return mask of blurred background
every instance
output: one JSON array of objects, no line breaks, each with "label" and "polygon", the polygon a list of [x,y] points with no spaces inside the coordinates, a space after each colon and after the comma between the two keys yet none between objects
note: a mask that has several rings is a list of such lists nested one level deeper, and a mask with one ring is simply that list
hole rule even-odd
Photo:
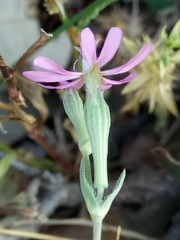
[{"label": "blurred background", "polygon": [[[108,64],[107,68],[118,66],[130,60],[145,43],[153,43],[153,51],[149,58],[134,70],[139,75],[133,84],[122,85],[113,87],[105,93],[106,99],[110,109],[112,124],[109,139],[108,172],[110,185],[106,193],[111,192],[120,173],[125,167],[127,175],[122,189],[116,198],[104,221],[103,239],[117,239],[117,226],[121,227],[120,240],[140,239],[145,240],[161,239],[166,240],[180,240],[180,118],[179,113],[180,101],[180,73],[179,69],[180,57],[180,2],[176,0],[133,0],[103,1],[79,0],[59,1],[65,9],[68,18],[64,22],[61,15],[54,10],[55,1],[33,0],[16,0],[10,1],[0,0],[0,54],[3,59],[4,65],[0,63],[1,74],[0,87],[0,203],[0,240],[41,239],[39,233],[47,234],[47,239],[54,239],[50,235],[72,239],[92,239],[92,227],[79,186],[79,163],[81,159],[77,144],[77,135],[63,108],[62,101],[63,91],[45,90],[39,87],[36,83],[29,81],[22,76],[22,71],[36,69],[33,65],[33,59],[37,56],[46,56],[59,63],[62,67],[71,70],[76,56],[73,49],[73,45],[78,45],[78,33],[83,27],[89,26],[97,38],[103,39],[98,46],[99,53],[109,29],[114,26],[119,26],[123,31],[123,38],[122,43],[114,59]],[[26,51],[39,37],[41,27],[48,33],[54,33],[54,37],[36,51],[32,51],[29,57],[16,69],[16,63]],[[13,73],[14,79],[3,80],[3,66],[8,66],[9,78]],[[10,230],[15,229],[19,234],[17,237]],[[27,235],[23,237],[19,235],[22,231],[26,231]],[[30,236],[31,232],[37,233],[36,237]],[[80,95],[84,98],[84,93],[81,89]],[[2,228],[8,231],[3,233]]]}]

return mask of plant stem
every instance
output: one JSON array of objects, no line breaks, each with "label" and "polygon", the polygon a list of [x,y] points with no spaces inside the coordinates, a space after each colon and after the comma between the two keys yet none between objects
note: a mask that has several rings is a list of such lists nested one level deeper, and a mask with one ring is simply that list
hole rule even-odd
[{"label": "plant stem", "polygon": [[99,219],[94,219],[93,222],[93,240],[101,240],[102,225],[102,219],[98,218]]}]

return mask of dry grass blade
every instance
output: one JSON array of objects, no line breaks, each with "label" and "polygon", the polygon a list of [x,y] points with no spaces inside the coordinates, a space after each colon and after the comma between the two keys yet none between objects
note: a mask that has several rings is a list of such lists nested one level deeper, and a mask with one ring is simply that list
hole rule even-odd
[{"label": "dry grass blade", "polygon": [[[92,223],[90,220],[82,219],[72,219],[62,220],[50,219],[52,220],[43,221],[43,222],[32,220],[22,221],[18,221],[12,225],[14,226],[12,227],[16,227],[28,225],[38,225],[36,224],[43,225],[67,225],[92,227]],[[159,240],[161,239],[149,237],[140,233],[129,230],[127,230],[121,229],[121,235],[122,237],[126,237],[138,240]],[[102,226],[103,231],[111,231],[117,233],[117,227],[112,225],[107,224],[103,224],[103,228]]]},{"label": "dry grass blade", "polygon": [[156,154],[156,155],[160,157],[164,157],[166,159],[170,162],[177,166],[180,166],[180,161],[179,161],[174,158],[173,157],[167,149],[160,147],[158,147],[152,150],[152,152]]},{"label": "dry grass blade", "polygon": [[36,239],[45,240],[73,240],[73,239],[61,237],[57,237],[52,235],[43,234],[39,233],[35,233],[22,231],[17,230],[7,229],[0,228],[0,234],[3,234],[8,235],[21,237],[26,238]]},{"label": "dry grass blade", "polygon": [[121,227],[119,225],[117,229],[116,240],[120,240],[121,231]]}]

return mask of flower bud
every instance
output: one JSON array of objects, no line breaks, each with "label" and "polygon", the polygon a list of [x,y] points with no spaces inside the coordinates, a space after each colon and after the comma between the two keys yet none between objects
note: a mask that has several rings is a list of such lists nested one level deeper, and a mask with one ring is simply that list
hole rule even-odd
[{"label": "flower bud", "polygon": [[82,154],[87,154],[87,155],[91,154],[91,146],[88,134],[86,127],[84,116],[83,105],[82,101],[76,89],[66,89],[64,92],[63,102],[65,111],[72,122],[78,135],[78,145],[80,150]]}]

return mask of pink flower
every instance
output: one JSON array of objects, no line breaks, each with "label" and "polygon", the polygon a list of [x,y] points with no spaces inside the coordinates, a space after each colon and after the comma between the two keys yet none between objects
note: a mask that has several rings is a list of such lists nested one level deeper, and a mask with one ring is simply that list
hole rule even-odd
[{"label": "pink flower", "polygon": [[[100,77],[101,81],[100,84],[101,90],[105,90],[109,88],[113,85],[117,85],[129,82],[134,79],[138,75],[134,74],[131,74],[123,79],[119,80],[112,80],[106,77],[119,74],[126,73],[134,67],[143,61],[149,54],[153,46],[149,44],[145,44],[138,53],[138,54],[125,64],[108,70],[101,70],[101,68],[111,60],[115,54],[119,46],[121,41],[122,33],[121,29],[117,27],[114,27],[110,29],[99,57],[97,57],[96,50],[96,41],[93,34],[89,28],[85,28],[85,29],[81,31],[81,39],[79,51],[82,53],[82,72],[72,71],[68,71],[63,68],[58,64],[46,57],[40,56],[34,59],[34,65],[44,69],[43,71],[29,71],[23,72],[23,75],[33,81],[38,82],[41,87],[52,89],[58,89],[73,88],[80,89],[84,84],[84,75],[91,72],[95,71]],[[57,86],[44,85],[44,83],[56,83]]]}]

